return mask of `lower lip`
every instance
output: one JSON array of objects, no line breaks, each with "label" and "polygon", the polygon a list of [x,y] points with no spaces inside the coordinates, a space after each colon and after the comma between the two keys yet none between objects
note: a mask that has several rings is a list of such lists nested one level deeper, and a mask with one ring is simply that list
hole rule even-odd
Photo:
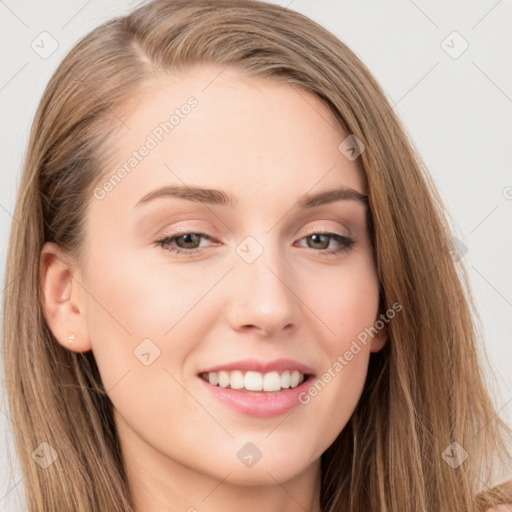
[{"label": "lower lip", "polygon": [[313,377],[309,376],[304,382],[295,388],[284,389],[274,392],[256,392],[235,390],[212,385],[201,377],[198,377],[212,394],[216,398],[222,403],[235,410],[251,416],[264,418],[278,416],[284,414],[300,404],[298,396],[307,390],[313,381]]}]

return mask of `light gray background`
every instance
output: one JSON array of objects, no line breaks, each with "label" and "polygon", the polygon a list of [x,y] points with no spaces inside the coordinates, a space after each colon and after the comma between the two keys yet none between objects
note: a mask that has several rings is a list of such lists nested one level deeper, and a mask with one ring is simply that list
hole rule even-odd
[{"label": "light gray background", "polygon": [[[512,427],[512,357],[511,330],[512,286],[510,258],[512,243],[511,215],[512,201],[511,151],[512,131],[512,70],[510,65],[512,45],[512,4],[511,0],[451,1],[401,0],[384,2],[377,0],[342,1],[326,0],[284,0],[276,2],[307,15],[326,27],[351,47],[372,71],[385,90],[395,110],[404,121],[410,136],[430,170],[450,213],[455,235],[468,249],[463,259],[469,270],[472,286],[480,312],[493,371],[497,378],[500,394],[496,399],[499,412]],[[8,238],[17,186],[31,122],[44,88],[57,65],[80,37],[110,17],[130,11],[138,3],[118,0],[19,2],[0,0],[0,33],[1,49],[0,105],[1,113],[0,235],[1,241],[0,267],[3,279]],[[5,394],[2,388],[0,397],[0,511],[12,512],[23,510],[18,503],[22,492],[23,478],[13,460],[11,429]],[[58,43],[58,49],[45,60],[30,47],[40,41],[42,31],[48,32]],[[453,59],[465,46],[464,40],[470,45],[465,52]]]}]

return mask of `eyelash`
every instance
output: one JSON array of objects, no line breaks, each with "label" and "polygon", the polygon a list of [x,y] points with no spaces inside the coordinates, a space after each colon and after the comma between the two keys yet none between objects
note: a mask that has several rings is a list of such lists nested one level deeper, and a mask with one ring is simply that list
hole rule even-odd
[{"label": "eyelash", "polygon": [[[327,236],[335,240],[342,245],[336,249],[324,250],[316,251],[328,257],[337,255],[349,251],[355,243],[355,239],[336,233],[328,232],[314,231],[304,236],[301,240],[314,235],[322,235]],[[206,233],[194,232],[190,232],[183,232],[178,234],[165,236],[160,239],[155,241],[155,244],[167,251],[176,254],[191,254],[199,252],[199,248],[189,249],[185,249],[169,245],[180,237],[191,234],[196,235],[205,239],[210,240],[211,238]]]}]

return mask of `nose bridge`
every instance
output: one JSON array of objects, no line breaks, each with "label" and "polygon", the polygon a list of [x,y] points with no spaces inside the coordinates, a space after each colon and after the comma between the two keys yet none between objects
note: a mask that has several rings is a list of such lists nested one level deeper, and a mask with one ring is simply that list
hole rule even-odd
[{"label": "nose bridge", "polygon": [[286,265],[285,255],[276,240],[269,236],[252,237],[248,235],[235,249],[239,259],[233,277],[236,281],[231,307],[233,327],[254,326],[269,334],[292,324],[296,324],[299,318],[297,300],[293,292],[293,283],[289,283],[290,277],[290,267]]}]

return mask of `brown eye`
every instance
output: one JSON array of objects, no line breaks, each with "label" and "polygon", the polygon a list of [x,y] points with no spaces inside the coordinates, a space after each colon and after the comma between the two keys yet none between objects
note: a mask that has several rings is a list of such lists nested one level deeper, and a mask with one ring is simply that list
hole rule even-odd
[{"label": "brown eye", "polygon": [[[328,256],[333,255],[347,251],[355,244],[355,240],[346,236],[335,233],[324,233],[320,232],[311,234],[303,238],[302,240],[306,240],[307,248],[316,249],[320,252]],[[334,240],[340,247],[328,249],[330,243]]]},{"label": "brown eye", "polygon": [[[193,249],[199,247],[201,237],[202,236],[194,233],[188,233],[174,238],[178,247],[185,249]],[[182,242],[184,243],[180,243],[180,239]]]},{"label": "brown eye", "polygon": [[197,252],[201,246],[201,239],[210,240],[209,236],[203,233],[194,233],[190,232],[190,233],[177,234],[173,236],[169,235],[155,241],[155,244],[163,248],[167,251],[174,253],[183,253],[187,254]]},{"label": "brown eye", "polygon": [[[330,239],[329,235],[318,233],[320,234],[314,234],[307,237],[305,238],[309,241],[307,242],[311,241],[313,245],[312,245],[308,243],[308,246],[315,249],[326,249],[329,245]],[[323,236],[323,241],[322,239]]]}]

